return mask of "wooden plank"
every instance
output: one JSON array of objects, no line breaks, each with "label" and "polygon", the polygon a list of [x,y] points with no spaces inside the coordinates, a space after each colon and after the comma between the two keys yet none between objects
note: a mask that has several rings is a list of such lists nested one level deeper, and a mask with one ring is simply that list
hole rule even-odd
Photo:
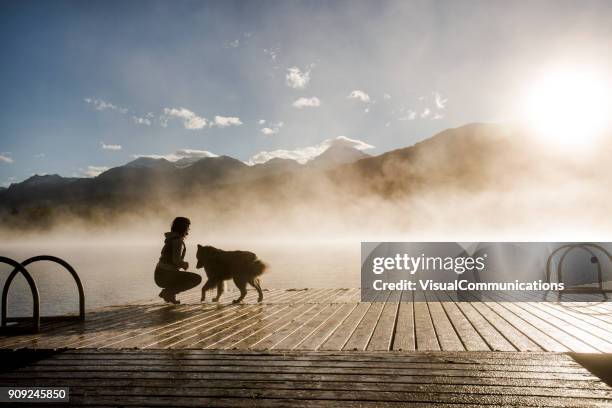
[{"label": "wooden plank", "polygon": [[[113,347],[162,348],[173,347],[227,347],[240,342],[239,347],[275,347],[322,350],[369,350],[374,351],[399,350],[496,350],[555,351],[612,352],[612,317],[601,313],[612,313],[612,306],[607,304],[516,302],[510,303],[505,300],[522,300],[521,294],[503,294],[489,302],[451,302],[444,293],[438,297],[418,298],[416,302],[395,303],[401,295],[397,292],[378,294],[389,297],[386,302],[360,303],[346,303],[359,298],[359,289],[272,290],[265,299],[273,303],[233,305],[192,304],[175,306],[165,305],[133,305],[100,309],[91,313],[92,319],[84,323],[74,323],[49,326],[49,331],[40,334],[0,338],[0,344],[10,348]],[[304,316],[291,313],[301,305],[310,305],[313,309],[303,308]],[[185,300],[196,299],[197,291],[183,295]],[[252,290],[246,298],[256,300]]]},{"label": "wooden plank", "polygon": [[[512,366],[508,369],[488,370],[480,364],[473,366],[462,364],[456,368],[441,364],[424,368],[414,364],[403,367],[383,365],[357,366],[340,366],[336,364],[308,364],[303,366],[290,364],[284,366],[264,364],[237,365],[221,364],[175,365],[170,364],[163,366],[148,364],[144,361],[139,364],[89,365],[54,366],[50,365],[34,365],[24,368],[19,368],[10,372],[8,379],[21,376],[43,375],[67,378],[73,377],[94,378],[108,377],[128,375],[134,378],[142,376],[142,378],[170,378],[179,373],[193,373],[195,378],[205,373],[217,374],[228,373],[278,374],[303,374],[340,375],[375,375],[382,381],[395,376],[407,376],[411,378],[415,376],[469,377],[484,378],[512,379],[583,380],[596,380],[596,378],[585,370],[566,367],[558,367],[556,371],[538,371]],[[3,372],[2,378],[7,378]]]},{"label": "wooden plank", "polygon": [[512,302],[506,302],[502,303],[499,303],[500,307],[503,307],[534,327],[538,328],[541,331],[546,333],[569,350],[579,352],[597,352],[597,349],[564,332],[553,325],[544,320],[543,320],[520,308]]},{"label": "wooden plank", "polygon": [[[165,346],[174,348],[181,347],[202,347],[206,344],[214,343],[222,338],[227,337],[260,321],[265,313],[275,313],[283,311],[287,311],[291,304],[285,302],[271,305],[262,305],[260,309],[255,309],[256,311],[245,318],[241,317],[237,320],[228,321],[215,329],[215,333],[211,334],[209,331],[201,332],[196,332],[177,340],[171,344]],[[302,301],[309,300],[320,296],[322,292],[312,291],[294,291],[288,292],[290,297]]]},{"label": "wooden plank", "polygon": [[498,331],[519,351],[538,351],[542,350],[551,351],[569,351],[565,347],[548,336],[507,311],[494,302],[471,302],[472,306]]},{"label": "wooden plank", "polygon": [[[192,323],[183,324],[170,331],[165,331],[154,333],[150,336],[144,337],[135,337],[133,343],[119,343],[118,345],[125,347],[154,348],[175,348],[180,344],[186,344],[204,338],[207,334],[216,333],[231,325],[238,324],[246,324],[250,321],[259,317],[265,311],[272,313],[284,306],[280,305],[242,305],[233,307],[214,315],[207,319],[201,319]],[[116,343],[111,346],[117,346]]]},{"label": "wooden plank", "polygon": [[212,379],[231,379],[249,381],[255,380],[312,381],[332,381],[431,384],[476,385],[497,385],[501,383],[512,386],[535,386],[559,388],[610,389],[595,377],[586,375],[557,373],[520,373],[511,376],[497,372],[480,374],[476,371],[440,370],[392,372],[367,371],[320,369],[263,370],[251,369],[230,370],[220,368],[201,370],[197,369],[180,371],[172,370],[148,370],[132,371],[128,370],[66,371],[33,370],[27,371],[12,371],[9,375],[0,373],[0,383],[11,383],[11,381],[41,379],[59,380],[63,379],[96,380],[104,381],[109,379],[169,380],[179,378],[185,381],[206,381]]},{"label": "wooden plank", "polygon": [[[533,306],[555,310],[554,314],[561,318],[568,316],[575,317],[574,322],[579,322],[588,323],[590,328],[595,328],[606,331],[608,333],[612,334],[612,302],[605,303],[602,310],[595,310],[595,305],[591,305],[586,303],[560,302],[547,302],[533,302]],[[518,294],[512,294],[515,301],[524,301],[525,297]],[[604,337],[607,338],[606,334]]]},{"label": "wooden plank", "polygon": [[212,398],[213,405],[217,398],[231,398],[235,400],[242,398],[248,401],[259,400],[274,400],[291,401],[290,407],[295,400],[309,401],[318,400],[330,402],[343,406],[345,401],[350,402],[406,403],[437,404],[479,404],[485,400],[487,405],[505,405],[529,407],[565,407],[578,405],[585,407],[609,407],[609,399],[579,399],[563,397],[544,397],[505,395],[492,395],[486,396],[470,394],[457,394],[406,392],[360,391],[356,386],[351,392],[339,392],[324,390],[291,390],[269,389],[258,391],[238,388],[232,389],[221,388],[189,389],[178,390],[173,388],[156,390],[155,395],[149,397],[144,390],[136,390],[136,396],[130,394],[130,390],[125,391],[120,389],[107,391],[102,388],[89,390],[86,395],[75,393],[70,397],[75,403],[96,401],[105,404],[113,403],[119,396],[123,405],[144,405],[153,403],[173,406],[177,406],[180,399],[180,406],[201,406],[201,398]]},{"label": "wooden plank", "polygon": [[[230,317],[243,311],[238,305],[230,305],[228,306],[213,306],[209,309],[201,309],[197,306],[187,312],[190,316],[183,318],[179,318],[180,315],[169,314],[166,316],[155,316],[148,324],[141,322],[137,322],[140,327],[130,330],[120,329],[114,330],[107,330],[103,336],[98,336],[93,338],[88,341],[82,341],[77,347],[125,347],[123,348],[153,346],[168,339],[172,339],[178,336],[188,327],[194,331],[203,326]],[[250,305],[245,308],[255,308],[258,306]]]},{"label": "wooden plank", "polygon": [[269,319],[280,313],[286,312],[290,306],[286,304],[276,304],[274,305],[262,305],[253,309],[249,308],[247,315],[242,316],[238,319],[225,322],[212,330],[207,330],[200,332],[196,332],[187,336],[177,339],[172,344],[163,344],[157,345],[169,348],[203,348],[233,334],[237,331],[242,330],[259,323],[264,319]]},{"label": "wooden plank", "polygon": [[[466,318],[473,326],[483,339],[491,350],[496,351],[507,351],[509,352],[518,350],[485,318],[484,318],[482,314],[477,311],[471,303],[467,302],[457,302],[456,304],[459,310],[463,313]],[[537,350],[541,350],[539,347]]]},{"label": "wooden plank", "polygon": [[[93,351],[71,351],[73,365],[67,365],[65,353],[0,375],[0,385],[5,381],[22,384],[64,384],[71,387],[71,399],[92,404],[101,403],[112,397],[123,405],[161,403],[187,407],[208,398],[211,404],[224,399],[271,402],[277,400],[311,402],[317,400],[338,403],[377,402],[379,407],[388,403],[454,404],[514,405],[519,406],[609,406],[612,401],[612,390],[598,382],[595,377],[561,354],[538,354],[530,355],[507,353],[521,357],[523,365],[517,365],[517,359],[504,357],[504,353],[451,353],[447,352],[410,354],[384,353],[331,353],[337,360],[321,358],[315,361],[289,359],[320,357],[322,353],[261,354],[244,352],[207,352],[203,350],[166,351],[166,360],[157,361],[144,358],[112,361],[106,360],[104,364],[92,364],[91,357],[112,354]],[[151,352],[118,350],[111,353],[122,358],[139,355],[163,356],[161,349]],[[553,367],[535,364],[533,360],[569,363]],[[376,363],[355,361],[355,356],[376,359]],[[406,359],[415,358],[421,362],[404,363],[396,361],[398,357]],[[213,355],[216,359],[243,358],[224,361],[210,359]],[[196,360],[183,358],[187,356],[202,358]]]},{"label": "wooden plank", "polygon": [[345,350],[365,350],[370,340],[377,323],[383,311],[385,303],[381,302],[374,302],[358,324],[351,336],[342,349]]},{"label": "wooden plank", "polygon": [[280,341],[276,342],[270,349],[285,350],[290,350],[295,348],[301,343],[319,327],[323,323],[337,311],[342,306],[339,304],[333,304],[326,306],[312,316],[288,335]]},{"label": "wooden plank", "polygon": [[311,295],[307,298],[313,303],[306,302],[297,307],[290,307],[273,318],[265,317],[246,327],[234,332],[230,335],[222,338],[213,343],[207,344],[207,348],[215,347],[218,348],[239,348],[245,338],[246,339],[269,326],[281,324],[282,326],[287,320],[290,321],[294,316],[298,316],[303,312],[320,306],[317,302],[334,296],[337,290],[322,290]]},{"label": "wooden plank", "polygon": [[398,312],[398,314],[392,349],[400,351],[412,351],[416,349],[416,344],[414,318],[413,299],[413,293],[410,291],[403,291],[401,297]]},{"label": "wooden plank", "polygon": [[309,335],[305,338],[303,342],[294,347],[298,350],[318,350],[320,347],[332,334],[352,312],[357,307],[357,303],[352,304],[349,303],[341,305],[335,312]]},{"label": "wooden plank", "polygon": [[567,333],[576,337],[603,352],[612,352],[612,344],[609,340],[612,336],[612,325],[608,325],[604,322],[596,320],[594,321],[587,316],[581,315],[578,318],[572,311],[561,309],[552,304],[545,302],[523,302],[521,297],[506,295],[506,298],[517,303],[516,305],[533,314],[553,324]]},{"label": "wooden plank", "polygon": [[[511,365],[524,366],[533,365],[541,368],[546,361],[546,370],[550,367],[577,367],[581,366],[565,354],[551,353],[520,353],[506,352],[502,353],[490,352],[485,353],[475,352],[427,352],[409,353],[391,352],[385,353],[369,352],[295,351],[284,351],[280,353],[260,352],[241,350],[205,350],[197,349],[175,350],[151,349],[144,351],[133,349],[99,349],[69,350],[53,353],[44,362],[63,364],[72,364],[82,361],[85,357],[95,365],[95,361],[131,361],[148,360],[152,361],[165,360],[193,360],[228,361],[256,359],[260,360],[305,361],[331,361],[372,362],[387,361],[390,357],[399,364],[426,362],[451,362],[459,364],[472,364],[476,360],[482,363],[504,366]],[[0,356],[19,356],[22,354],[3,352]],[[23,351],[27,357],[32,351]]]},{"label": "wooden plank", "polygon": [[441,299],[441,304],[466,350],[475,351],[490,351],[489,347],[475,328],[452,300],[444,292],[437,295],[440,301]]},{"label": "wooden plank", "polygon": [[415,294],[415,300],[413,306],[414,310],[414,314],[417,350],[441,350],[434,326],[431,319],[428,304],[424,299],[417,299],[417,294]]},{"label": "wooden plank", "polygon": [[263,365],[277,368],[280,372],[286,368],[306,367],[311,368],[334,368],[369,369],[430,370],[465,370],[480,371],[484,370],[492,372],[498,371],[506,373],[509,378],[516,373],[536,373],[547,374],[556,373],[581,375],[585,372],[583,367],[577,364],[571,365],[557,365],[551,364],[546,366],[529,364],[506,364],[492,363],[479,359],[459,361],[453,358],[443,359],[432,357],[424,358],[420,361],[399,362],[391,359],[391,356],[373,361],[358,361],[338,359],[305,359],[259,358],[255,356],[244,355],[241,359],[231,359],[183,358],[177,357],[162,359],[128,359],[101,360],[89,359],[86,355],[77,360],[66,361],[47,359],[41,362],[36,362],[31,365],[42,368],[46,367],[50,371],[70,371],[77,368],[82,371],[97,371],[92,366],[106,367],[111,372],[113,367],[137,367],[152,371],[172,370],[179,362],[183,370],[214,370],[216,366],[241,367],[246,371],[258,366]]},{"label": "wooden plank", "polygon": [[[319,305],[315,308],[310,309],[291,321],[284,324],[277,328],[272,326],[266,329],[264,333],[250,341],[249,348],[256,349],[269,349],[273,348],[280,349],[291,349],[298,344],[318,326],[321,320],[324,320],[326,315],[333,312],[338,306],[333,304],[325,305]],[[341,289],[332,293],[330,298],[324,298],[323,301],[327,301],[336,302],[338,295],[342,295],[344,291]],[[239,343],[236,347],[240,347]]]},{"label": "wooden plank", "polygon": [[[217,397],[187,397],[180,399],[180,405],[177,405],[177,398],[171,397],[159,397],[155,399],[150,399],[146,397],[131,397],[127,402],[124,398],[122,406],[145,407],[153,406],[150,404],[156,404],[159,406],[201,407],[205,406],[220,407],[253,407],[257,408],[290,407],[300,408],[305,407],[309,408],[324,407],[330,407],[330,401],[326,399],[318,400],[310,400],[287,398],[263,398],[260,393],[255,393],[251,396],[246,398],[234,397],[225,398]],[[382,406],[380,401],[342,401],[342,406],[348,408],[391,407],[400,407],[405,406],[405,402],[386,402]],[[113,396],[103,398],[97,398],[95,406],[110,406],[115,407]],[[414,408],[430,408],[432,403],[423,403],[411,402],[410,406]],[[458,408],[457,404],[435,404],[440,408]],[[74,400],[76,404],[87,404],[88,399],[78,397]],[[462,407],[470,408],[471,406],[462,405]]]},{"label": "wooden plank", "polygon": [[425,294],[431,317],[439,343],[441,349],[451,351],[464,351],[465,349],[454,327],[441,304],[434,296],[431,292]]},{"label": "wooden plank", "polygon": [[[127,353],[99,354],[89,353],[73,355],[69,358],[47,357],[44,361],[36,364],[57,366],[88,365],[116,365],[121,364],[152,365],[175,361],[182,361],[186,364],[234,364],[249,364],[253,361],[268,361],[272,364],[286,365],[292,363],[299,364],[303,361],[315,364],[331,362],[350,365],[369,364],[374,366],[381,364],[392,366],[396,365],[401,368],[416,364],[424,363],[438,365],[453,364],[457,367],[469,367],[477,362],[492,370],[502,369],[514,371],[508,366],[516,366],[519,370],[547,372],[567,372],[573,369],[581,369],[581,366],[570,359],[560,359],[553,353],[548,359],[514,358],[497,358],[493,356],[477,357],[466,357],[461,354],[403,354],[379,353],[375,355],[364,355],[360,352],[342,352],[343,354],[303,354],[296,355],[290,351],[283,351],[283,355],[267,352],[263,355],[250,354],[245,350],[230,350],[244,352],[240,354],[218,354],[202,353],[209,350],[190,349],[186,350],[174,350],[182,353],[169,354],[157,353],[164,350],[135,350],[138,354]],[[18,357],[27,362],[32,358]],[[390,363],[389,358],[394,358]]]},{"label": "wooden plank", "polygon": [[223,348],[251,349],[266,350],[272,347],[290,334],[304,322],[309,320],[312,317],[328,306],[320,304],[307,304],[302,307],[298,306],[289,310],[289,313],[251,333],[247,332],[235,338],[235,342]]},{"label": "wooden plank", "polygon": [[142,314],[150,310],[155,310],[170,307],[163,305],[156,306],[113,307],[108,310],[86,314],[86,322],[64,322],[55,324],[50,327],[46,326],[44,331],[36,334],[17,336],[13,336],[4,338],[0,347],[13,349],[25,347],[35,348],[37,344],[45,339],[57,334],[61,334],[66,332],[81,333],[86,330],[94,330],[100,327],[107,326],[111,322],[121,318],[123,314],[127,315],[130,313],[134,313],[134,309],[139,310]]},{"label": "wooden plank", "polygon": [[580,327],[590,330],[594,333],[603,338],[610,338],[612,335],[612,319],[606,319],[606,316],[594,315],[587,312],[577,311],[573,308],[564,307],[563,305],[554,303],[544,302],[536,304],[540,307],[547,309],[561,318],[572,318],[572,321],[578,326],[580,321]]},{"label": "wooden plank", "polygon": [[[427,392],[481,394],[490,395],[515,395],[544,397],[549,396],[557,396],[589,399],[594,398],[610,398],[612,394],[609,390],[598,389],[594,390],[588,390],[577,388],[508,386],[504,384],[494,385],[424,384],[359,382],[358,386],[360,390],[375,391],[385,391],[392,392],[396,391],[413,392],[418,391]],[[168,380],[124,379],[109,379],[104,381],[104,387],[119,387],[123,388],[136,387],[163,388],[214,388],[275,389],[321,389],[341,391],[350,391],[357,387],[355,383],[338,381],[313,382],[285,380],[274,381],[253,379],[249,380],[232,381],[211,379],[204,384],[198,381],[173,379]],[[79,380],[79,388],[100,386],[98,380]],[[58,380],[56,387],[70,386],[75,384],[74,380]],[[40,386],[50,382],[43,379],[31,380],[32,382],[29,386]],[[26,380],[16,382],[15,386],[27,386]]]},{"label": "wooden plank", "polygon": [[356,303],[360,301],[360,289],[356,288],[351,288],[349,289],[343,289],[344,293],[343,293],[337,297],[338,298],[334,301],[337,303]]},{"label": "wooden plank", "polygon": [[399,302],[395,302],[388,301],[384,305],[383,309],[379,317],[369,342],[367,345],[366,349],[370,351],[386,351],[391,349],[398,315]]},{"label": "wooden plank", "polygon": [[189,347],[193,344],[209,337],[214,333],[219,333],[231,327],[248,324],[261,316],[264,310],[268,313],[274,313],[287,307],[286,305],[278,304],[261,304],[259,305],[236,305],[230,310],[226,316],[216,316],[215,321],[204,321],[197,325],[182,325],[177,331],[161,334],[153,341],[142,342],[140,347],[149,349],[162,348],[176,348]]},{"label": "wooden plank", "polygon": [[[106,335],[106,333],[100,333],[100,328],[111,329],[116,328],[118,329],[125,328],[126,324],[138,325],[149,324],[156,316],[155,312],[159,313],[174,310],[185,310],[185,307],[192,308],[192,306],[177,306],[165,304],[151,306],[147,305],[120,306],[106,307],[92,312],[88,312],[86,316],[86,322],[81,322],[71,323],[68,327],[64,326],[58,326],[50,330],[46,330],[39,334],[30,336],[22,337],[19,343],[12,342],[3,344],[8,347],[43,347],[47,348],[60,347],[77,347],[92,346],[92,344],[72,344],[81,341],[85,341],[90,337],[82,337],[88,332],[93,332],[98,333],[98,339],[102,340]],[[53,335],[65,335],[70,333],[74,335],[69,338],[60,338],[58,342],[54,342]],[[272,294],[284,292],[283,291],[272,290]],[[161,302],[158,298],[156,302]],[[124,330],[121,334],[126,334]]]},{"label": "wooden plank", "polygon": [[363,317],[372,305],[372,303],[360,303],[351,313],[337,328],[319,348],[321,350],[341,350],[349,339]]},{"label": "wooden plank", "polygon": [[[597,332],[597,328],[585,327],[584,323],[580,321],[576,322],[571,319],[566,318],[562,318],[554,314],[549,313],[545,310],[535,307],[531,304],[523,303],[517,303],[513,306],[520,308],[529,313],[556,327],[565,333],[575,338],[581,342],[588,345],[590,347],[582,350],[594,350],[600,352],[608,353],[612,352],[612,343],[611,343],[591,333]],[[612,334],[607,334],[609,339]]]}]

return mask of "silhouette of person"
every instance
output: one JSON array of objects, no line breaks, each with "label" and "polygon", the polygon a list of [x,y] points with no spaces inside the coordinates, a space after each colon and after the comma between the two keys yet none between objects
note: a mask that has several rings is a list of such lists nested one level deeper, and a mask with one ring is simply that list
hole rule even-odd
[{"label": "silhouette of person", "polygon": [[165,232],[165,238],[164,245],[161,251],[161,256],[155,270],[154,278],[157,285],[162,288],[159,296],[167,302],[175,304],[181,303],[176,298],[176,294],[194,287],[200,284],[202,280],[201,276],[195,273],[179,270],[182,269],[186,270],[190,265],[184,260],[186,249],[184,242],[185,237],[189,234],[190,220],[184,217],[178,217],[173,220],[170,232]]}]

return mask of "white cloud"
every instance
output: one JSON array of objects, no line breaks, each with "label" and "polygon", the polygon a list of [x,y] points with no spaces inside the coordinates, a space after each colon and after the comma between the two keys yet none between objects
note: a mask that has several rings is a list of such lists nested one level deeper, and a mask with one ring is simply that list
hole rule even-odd
[{"label": "white cloud", "polygon": [[231,126],[238,126],[243,124],[239,118],[237,117],[228,117],[220,116],[216,115],[214,119],[214,122],[210,122],[210,126],[226,127]]},{"label": "white cloud", "polygon": [[274,124],[270,127],[268,127],[261,129],[261,132],[266,135],[275,134],[279,133],[284,124],[283,122],[279,122],[275,124]]},{"label": "white cloud", "polygon": [[355,99],[360,101],[364,103],[366,103],[370,102],[370,96],[365,92],[361,90],[354,90],[346,97],[349,99]]},{"label": "white cloud", "polygon": [[320,102],[319,98],[315,97],[305,98],[307,97],[302,97],[293,102],[293,106],[297,108],[312,107],[319,107],[321,102]]},{"label": "white cloud", "polygon": [[149,126],[153,123],[152,122],[149,118],[145,117],[140,117],[134,116],[132,117],[135,124],[139,124]]},{"label": "white cloud", "polygon": [[35,154],[34,157],[37,158],[44,158],[46,156],[45,153],[37,153],[39,154]]},{"label": "white cloud", "polygon": [[442,115],[438,113],[436,113],[432,118],[432,120],[438,120],[443,118],[443,115]]},{"label": "white cloud", "polygon": [[84,101],[89,104],[92,104],[95,108],[95,109],[100,111],[109,110],[117,111],[123,114],[127,114],[128,110],[127,108],[120,107],[109,102],[100,99],[92,98],[84,98]]},{"label": "white cloud", "polygon": [[400,121],[413,120],[415,120],[417,115],[417,112],[413,110],[408,110],[406,115],[399,118]]},{"label": "white cloud", "polygon": [[95,177],[107,170],[109,169],[108,167],[100,166],[88,166],[86,170],[82,173],[87,177]]},{"label": "white cloud", "polygon": [[161,115],[158,120],[161,127],[166,128],[167,128],[168,124],[168,120],[169,120],[168,116],[162,115]]},{"label": "white cloud", "polygon": [[207,123],[206,119],[197,115],[193,112],[185,108],[164,108],[164,114],[165,116],[160,119],[162,126],[166,127],[168,118],[176,118],[182,120],[183,126],[187,129],[193,130],[197,129],[201,129],[205,127]]},{"label": "white cloud", "polygon": [[259,125],[264,125],[266,122],[266,120],[262,119],[261,118],[258,122]]},{"label": "white cloud", "polygon": [[345,136],[339,136],[335,138],[327,139],[316,145],[290,150],[281,149],[272,151],[263,151],[258,153],[253,156],[246,162],[248,165],[252,165],[260,163],[264,163],[274,158],[293,159],[303,164],[319,155],[332,146],[342,145],[343,146],[348,146],[360,150],[371,149],[375,147],[363,141],[352,139]]},{"label": "white cloud", "polygon": [[279,133],[281,128],[284,126],[284,122],[281,121],[276,123],[271,123],[269,127],[265,127],[261,129],[261,133],[265,135],[270,135]]},{"label": "white cloud", "polygon": [[11,157],[10,157],[9,153],[3,152],[5,153],[0,153],[0,162],[9,163],[13,163],[14,161],[15,160]]},{"label": "white cloud", "polygon": [[231,48],[236,48],[240,46],[240,39],[236,39],[227,43],[226,42],[226,47]]},{"label": "white cloud", "polygon": [[100,142],[100,145],[102,149],[107,150],[121,150],[122,148],[122,146],[117,144],[105,144],[104,142]]},{"label": "white cloud", "polygon": [[296,89],[304,89],[308,84],[310,80],[310,74],[311,70],[309,69],[305,71],[300,70],[296,65],[287,69],[288,73],[286,75],[286,84],[290,87]]},{"label": "white cloud", "polygon": [[431,112],[432,111],[428,108],[427,109],[426,107],[420,115],[421,118],[425,118],[429,116]]},{"label": "white cloud", "polygon": [[144,157],[149,158],[160,159],[162,158],[172,162],[174,162],[184,158],[197,158],[214,157],[218,157],[218,155],[208,151],[203,150],[189,149],[180,149],[175,152],[170,154],[164,155],[132,155],[132,157],[137,158]]},{"label": "white cloud", "polygon": [[448,101],[448,99],[447,98],[443,98],[441,94],[437,92],[434,92],[434,95],[436,106],[439,109],[444,109],[446,104]]},{"label": "white cloud", "polygon": [[391,95],[387,93],[384,93],[383,96],[384,99],[387,100],[391,99]]},{"label": "white cloud", "polygon": [[263,50],[266,55],[275,63],[278,55],[278,49],[274,48],[269,48],[271,49],[265,49]]},{"label": "white cloud", "polygon": [[189,110],[181,107],[182,108],[165,108],[164,113],[159,119],[160,125],[163,127],[167,127],[167,123],[169,119],[174,118],[180,119],[183,123],[184,128],[192,130],[197,129],[201,129],[207,126],[214,127],[214,126],[221,127],[238,126],[243,124],[239,117],[235,117],[215,116],[213,121],[208,121],[205,117],[201,117]]}]

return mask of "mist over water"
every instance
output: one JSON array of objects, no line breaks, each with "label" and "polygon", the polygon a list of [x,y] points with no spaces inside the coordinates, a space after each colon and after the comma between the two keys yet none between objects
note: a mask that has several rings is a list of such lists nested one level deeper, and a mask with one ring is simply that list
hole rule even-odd
[{"label": "mist over water", "polygon": [[[76,241],[37,243],[18,243],[1,246],[3,255],[21,261],[35,255],[50,254],[63,258],[75,268],[83,283],[87,308],[114,305],[141,300],[155,298],[160,290],[153,281],[153,273],[163,245],[163,234],[158,234],[157,240],[143,239],[139,241],[131,239],[112,241],[92,239],[85,243]],[[252,242],[219,243],[213,242],[217,246],[228,250],[241,249],[253,251],[268,264],[269,268],[262,278],[263,289],[284,288],[325,288],[358,287],[360,276],[360,247],[358,242],[353,245],[334,243],[298,243],[290,245]],[[68,272],[61,267],[49,262],[40,262],[27,267],[38,284],[41,300],[41,312],[45,314],[58,314],[78,311],[78,297],[76,287]],[[25,280],[19,274],[15,279],[9,297],[9,314],[28,314],[31,310],[31,297]],[[196,243],[209,244],[210,240],[188,237],[186,241],[187,251],[185,259],[190,265],[189,271],[199,272],[206,281],[204,269],[196,270]],[[230,280],[226,285],[225,298],[235,298],[237,289]],[[11,270],[7,265],[1,265],[2,276],[0,282],[4,282]]]},{"label": "mist over water", "polygon": [[[290,177],[280,177],[187,192],[179,196],[160,191],[158,196],[167,198],[121,212],[108,209],[92,219],[84,219],[67,214],[55,220],[51,227],[43,229],[0,228],[0,254],[21,261],[34,255],[47,254],[63,257],[76,268],[85,287],[87,308],[117,304],[155,297],[160,292],[153,280],[153,271],[163,244],[163,236],[175,216],[186,216],[192,220],[191,232],[186,241],[189,270],[194,272],[196,244],[210,245],[227,250],[248,250],[256,253],[270,268],[262,278],[263,288],[356,287],[360,286],[360,241],[441,241],[460,242],[533,241],[612,241],[612,203],[608,186],[612,180],[604,150],[589,157],[556,156],[548,151],[522,147],[515,139],[484,139],[463,134],[461,130],[445,138],[436,137],[405,154],[401,152],[385,156],[374,170],[369,167],[346,166],[335,172],[306,172]],[[30,267],[40,287],[43,314],[76,310],[76,288],[66,272],[47,262]],[[11,291],[9,314],[22,313],[28,309],[30,300],[21,277]],[[4,281],[11,268],[0,265],[0,283]],[[228,282],[227,290],[234,290],[234,283]]]},{"label": "mist over water", "polygon": [[[203,270],[196,270],[196,244],[209,245],[228,250],[240,249],[254,252],[270,266],[262,279],[264,288],[360,287],[360,241],[606,241],[610,239],[611,223],[607,215],[612,209],[601,193],[582,184],[573,187],[575,195],[553,189],[536,189],[518,195],[516,190],[475,195],[432,193],[401,202],[364,203],[364,208],[356,207],[335,213],[312,209],[293,213],[295,220],[286,214],[261,218],[257,222],[247,215],[243,223],[236,219],[232,222],[196,216],[196,211],[184,211],[176,214],[192,216],[191,234],[186,238],[188,269],[205,275]],[[65,259],[75,267],[84,285],[87,308],[120,304],[155,297],[159,291],[153,280],[153,273],[171,218],[152,218],[149,224],[137,222],[94,229],[71,225],[47,232],[3,239],[0,249],[3,255],[20,261],[36,255],[51,254]],[[76,288],[68,273],[58,266],[44,262],[30,266],[40,289],[43,314],[57,314],[76,310]],[[17,277],[9,297],[10,314],[28,312],[31,300],[23,278]],[[586,203],[601,203],[588,211],[580,210]],[[10,271],[10,267],[2,266],[2,283]],[[229,292],[235,290],[233,283],[229,281],[226,286]]]}]

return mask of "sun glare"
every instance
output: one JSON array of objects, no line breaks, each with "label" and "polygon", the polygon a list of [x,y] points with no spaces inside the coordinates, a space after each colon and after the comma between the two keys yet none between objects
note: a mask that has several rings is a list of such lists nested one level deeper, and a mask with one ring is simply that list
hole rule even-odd
[{"label": "sun glare", "polygon": [[522,106],[527,126],[533,129],[545,142],[560,146],[591,146],[610,129],[610,84],[601,76],[594,72],[584,69],[569,69],[549,72],[530,86]]}]

